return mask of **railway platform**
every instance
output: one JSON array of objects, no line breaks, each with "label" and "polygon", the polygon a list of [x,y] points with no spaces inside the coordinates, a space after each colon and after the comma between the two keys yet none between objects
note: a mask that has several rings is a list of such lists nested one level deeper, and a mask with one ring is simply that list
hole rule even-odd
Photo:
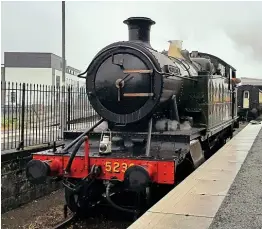
[{"label": "railway platform", "polygon": [[158,229],[237,229],[262,229],[262,131],[262,124],[254,124],[250,123],[214,155],[158,202],[128,228],[129,229],[151,228]]}]

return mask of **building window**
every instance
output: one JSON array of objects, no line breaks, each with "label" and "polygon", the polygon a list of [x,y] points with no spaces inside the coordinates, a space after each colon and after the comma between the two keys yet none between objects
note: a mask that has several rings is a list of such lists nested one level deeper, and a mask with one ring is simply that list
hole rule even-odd
[{"label": "building window", "polygon": [[10,98],[11,102],[10,100],[11,103],[16,103],[17,99],[16,98],[16,92],[11,92],[10,94]]},{"label": "building window", "polygon": [[60,76],[56,76],[56,87],[60,87]]}]

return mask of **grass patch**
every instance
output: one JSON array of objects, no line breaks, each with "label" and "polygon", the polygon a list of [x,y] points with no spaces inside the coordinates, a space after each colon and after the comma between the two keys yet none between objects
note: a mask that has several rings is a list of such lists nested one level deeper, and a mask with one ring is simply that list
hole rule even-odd
[{"label": "grass patch", "polygon": [[19,122],[17,118],[9,118],[9,119],[7,118],[3,119],[5,118],[1,117],[1,130],[6,129],[4,130],[13,129],[18,129],[19,125]]}]

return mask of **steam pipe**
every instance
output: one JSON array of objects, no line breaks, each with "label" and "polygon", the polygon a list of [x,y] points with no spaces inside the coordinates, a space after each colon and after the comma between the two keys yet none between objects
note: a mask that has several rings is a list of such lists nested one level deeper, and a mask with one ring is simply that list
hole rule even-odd
[{"label": "steam pipe", "polygon": [[151,144],[152,130],[152,126],[153,120],[152,118],[149,120],[148,129],[147,143],[146,148],[146,156],[149,157],[150,157],[150,148]]},{"label": "steam pipe", "polygon": [[73,160],[75,157],[79,149],[83,143],[87,138],[87,136],[85,136],[81,138],[77,143],[74,149],[71,154],[67,165],[65,171],[67,173],[71,172],[70,171]]},{"label": "steam pipe", "polygon": [[172,99],[173,101],[173,109],[174,115],[175,117],[178,122],[178,130],[180,130],[180,123],[178,111],[177,103],[176,99],[176,95],[173,95]]},{"label": "steam pipe", "polygon": [[110,191],[113,186],[114,188],[114,184],[110,182],[109,182],[106,188],[106,198],[109,203],[115,208],[121,211],[133,213],[136,213],[136,210],[128,209],[122,207],[117,205],[111,200],[110,195]]},{"label": "steam pipe", "polygon": [[101,119],[86,131],[84,132],[73,141],[69,144],[63,149],[61,150],[59,154],[66,154],[69,149],[78,142],[81,138],[85,136],[90,132],[104,121],[104,118]]}]

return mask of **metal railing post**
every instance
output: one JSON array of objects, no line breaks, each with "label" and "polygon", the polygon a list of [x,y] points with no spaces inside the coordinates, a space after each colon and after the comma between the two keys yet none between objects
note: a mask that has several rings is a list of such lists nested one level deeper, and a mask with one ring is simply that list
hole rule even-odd
[{"label": "metal railing post", "polygon": [[22,108],[21,113],[22,111],[21,118],[21,132],[20,136],[21,136],[20,142],[17,148],[17,150],[24,149],[24,137],[25,121],[25,83],[23,83],[22,86]]},{"label": "metal railing post", "polygon": [[65,1],[62,1],[62,98],[61,109],[62,113],[61,122],[61,131],[62,137],[66,126],[66,105],[65,92],[66,94],[65,85],[65,72],[66,68],[65,51]]},{"label": "metal railing post", "polygon": [[67,100],[68,104],[67,108],[68,106],[67,113],[68,113],[67,116],[67,122],[68,126],[67,124],[67,130],[70,130],[70,111],[71,113],[70,107],[71,101],[70,103],[71,96],[70,92],[71,94],[70,86],[68,86],[68,92],[67,90],[68,94],[68,102]]}]

